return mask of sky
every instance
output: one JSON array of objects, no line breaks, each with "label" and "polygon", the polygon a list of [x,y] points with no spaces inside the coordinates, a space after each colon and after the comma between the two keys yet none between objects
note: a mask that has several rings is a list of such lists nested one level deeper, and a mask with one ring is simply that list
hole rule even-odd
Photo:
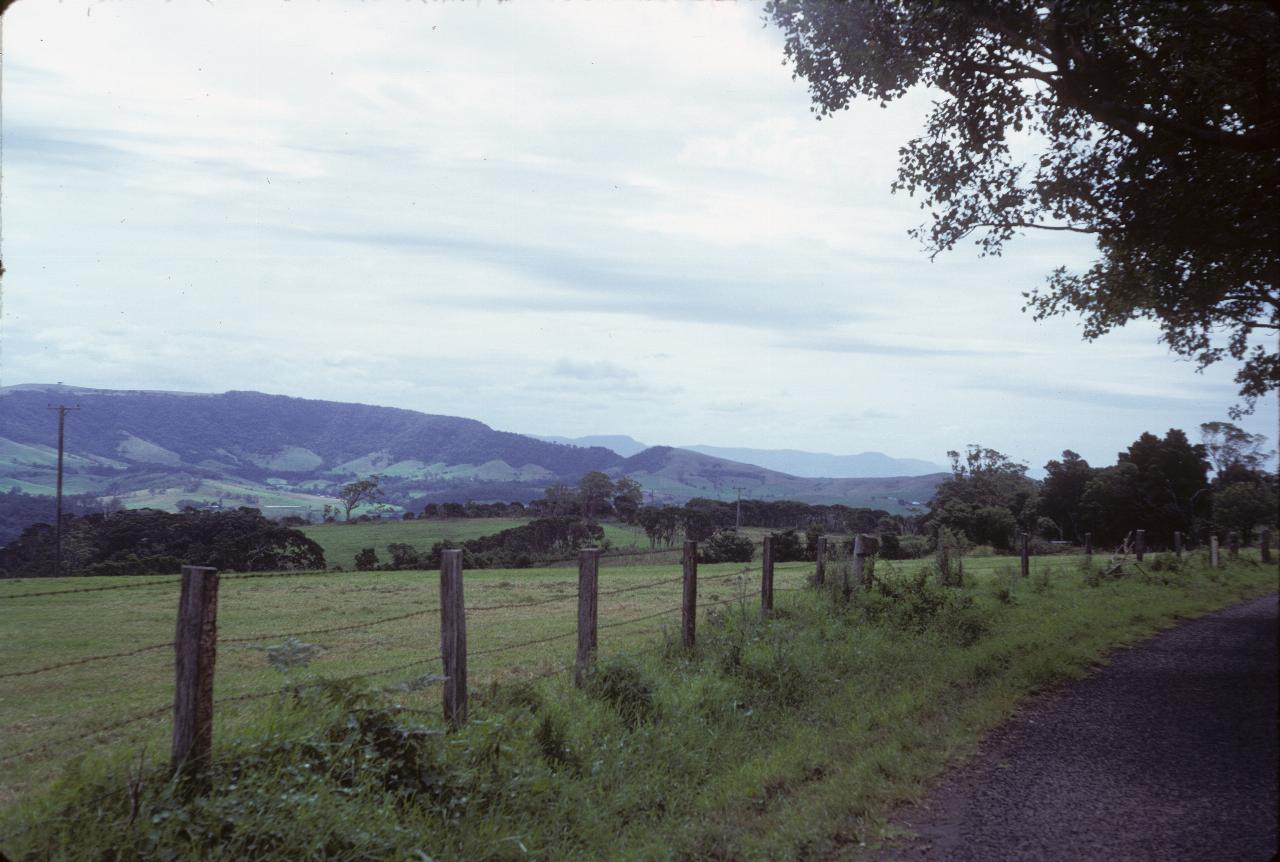
[{"label": "sky", "polygon": [[[103,2],[19,0],[3,17],[3,312],[0,318],[0,385],[61,382],[91,387],[212,392],[244,390],[393,406],[478,419],[500,430],[573,436],[622,432],[650,444],[794,448],[843,454],[870,450],[945,463],[945,451],[978,442],[1037,468],[1069,448],[1104,466],[1139,435],[1223,418],[1236,399],[1230,364],[1197,371],[1158,342],[1155,326],[1141,322],[1087,344],[1074,318],[1035,322],[1020,306],[1054,266],[1083,267],[1094,257],[1090,239],[1063,235],[1025,235],[993,259],[964,247],[933,259],[906,231],[929,218],[917,199],[891,193],[899,147],[920,130],[932,95],[916,91],[886,108],[866,103],[817,122],[805,86],[783,62],[782,39],[752,3]],[[1276,401],[1269,398],[1242,426],[1275,439]]]}]

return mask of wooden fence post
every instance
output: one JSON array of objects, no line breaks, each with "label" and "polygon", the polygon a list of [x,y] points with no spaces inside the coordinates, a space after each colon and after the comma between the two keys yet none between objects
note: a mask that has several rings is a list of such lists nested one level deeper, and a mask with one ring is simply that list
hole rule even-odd
[{"label": "wooden fence post", "polygon": [[[865,586],[865,543],[861,533],[855,535],[854,540],[852,568],[853,574],[853,584],[861,591]],[[850,591],[846,583],[845,592],[846,599]]]},{"label": "wooden fence post", "polygon": [[175,638],[176,675],[171,765],[174,770],[203,767],[211,756],[213,721],[213,690],[216,653],[217,629],[216,621],[219,578],[216,568],[184,565],[181,569],[181,588]]},{"label": "wooden fence post", "polygon": [[1029,577],[1029,534],[1023,531],[1020,535],[1020,573],[1021,577],[1025,578]]},{"label": "wooden fence post", "polygon": [[580,549],[579,562],[578,599],[578,631],[577,652],[575,664],[575,682],[578,687],[582,687],[592,666],[597,648],[598,594],[598,573],[600,554],[599,549]]},{"label": "wooden fence post", "polygon": [[1215,569],[1219,567],[1219,544],[1217,535],[1211,535],[1209,540],[1210,548],[1210,566]]},{"label": "wooden fence post", "polygon": [[1260,539],[1260,554],[1261,562],[1268,563],[1272,562],[1271,547],[1271,529],[1262,529]]},{"label": "wooden fence post", "polygon": [[1240,533],[1232,530],[1228,535],[1228,550],[1230,559],[1238,559],[1240,548]]},{"label": "wooden fence post", "polygon": [[762,617],[768,617],[772,611],[773,604],[774,561],[773,556],[772,537],[767,536],[763,539],[762,554],[761,609]]},{"label": "wooden fence post", "polygon": [[683,590],[682,613],[682,644],[687,649],[692,649],[696,642],[697,580],[697,541],[685,540],[683,548]]},{"label": "wooden fence post", "polygon": [[1181,531],[1175,531],[1173,535],[1173,548],[1176,559],[1181,560],[1183,559],[1183,535]]},{"label": "wooden fence post", "polygon": [[1146,548],[1145,537],[1145,529],[1135,529],[1135,559],[1139,562],[1143,561]]},{"label": "wooden fence post", "polygon": [[441,651],[444,676],[443,691],[443,711],[445,720],[454,730],[466,722],[468,693],[467,685],[465,608],[463,590],[463,552],[457,548],[441,551],[440,588],[439,592],[441,613]]},{"label": "wooden fence post", "polygon": [[1084,553],[1087,559],[1087,562],[1090,562],[1093,554],[1093,537],[1091,532],[1086,532],[1084,535]]},{"label": "wooden fence post", "polygon": [[817,540],[815,560],[815,586],[821,587],[825,582],[825,569],[827,540],[825,536],[819,536]]}]

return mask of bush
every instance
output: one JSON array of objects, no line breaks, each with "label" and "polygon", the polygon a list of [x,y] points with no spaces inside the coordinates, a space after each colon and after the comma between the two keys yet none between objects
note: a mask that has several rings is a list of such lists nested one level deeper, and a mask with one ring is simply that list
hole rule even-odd
[{"label": "bush", "polygon": [[798,561],[804,561],[806,557],[806,550],[800,536],[795,529],[775,533],[771,533],[773,556],[774,563]]},{"label": "bush", "polygon": [[715,532],[706,543],[699,548],[698,557],[700,562],[707,563],[734,562],[750,562],[754,555],[754,545],[749,537],[738,534],[735,528],[727,528]]},{"label": "bush", "polygon": [[[410,570],[426,568],[420,555],[416,549],[406,543],[392,543],[387,546],[387,550],[391,557],[391,561],[386,568],[393,570]],[[376,554],[373,561],[376,566]]]},{"label": "bush", "polygon": [[355,555],[354,562],[356,571],[369,571],[376,570],[379,565],[379,560],[374,548],[364,548]]},{"label": "bush", "polygon": [[877,579],[874,590],[863,597],[863,611],[870,619],[883,622],[902,631],[920,635],[931,630],[960,646],[971,646],[990,629],[990,621],[971,596],[935,586],[931,582],[932,568],[926,565],[921,567],[914,576]]}]

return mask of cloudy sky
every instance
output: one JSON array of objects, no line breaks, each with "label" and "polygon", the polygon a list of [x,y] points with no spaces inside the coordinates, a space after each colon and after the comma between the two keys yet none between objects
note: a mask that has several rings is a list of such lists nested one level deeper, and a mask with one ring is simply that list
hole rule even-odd
[{"label": "cloudy sky", "polygon": [[[1224,418],[1235,397],[1228,366],[1200,375],[1157,343],[1154,326],[1136,325],[1088,345],[1073,319],[1036,323],[1020,311],[1020,291],[1039,285],[1051,267],[1087,263],[1092,246],[1079,238],[1026,236],[994,260],[964,249],[931,261],[906,231],[927,217],[913,199],[889,194],[898,147],[918,129],[930,95],[920,92],[886,109],[864,104],[832,120],[814,121],[805,87],[782,64],[781,40],[754,4],[632,3],[46,2],[19,0],[3,18],[3,309],[0,384],[56,381],[114,389],[241,390],[381,404],[476,418],[501,429],[548,434],[626,433],[649,443],[733,445],[849,453],[872,450],[942,462],[945,450],[976,441],[1038,466],[1068,447],[1103,465],[1139,434]],[[1274,437],[1276,408],[1270,400],[1246,426]]]}]

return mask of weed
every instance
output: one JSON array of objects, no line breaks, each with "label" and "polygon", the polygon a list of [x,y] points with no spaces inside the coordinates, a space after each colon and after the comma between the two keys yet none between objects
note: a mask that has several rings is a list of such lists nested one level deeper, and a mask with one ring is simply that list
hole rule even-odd
[{"label": "weed", "polygon": [[623,657],[609,660],[598,667],[590,680],[590,689],[595,695],[611,704],[626,724],[633,728],[656,718],[656,708],[653,682],[645,676],[639,664],[630,658]]}]

